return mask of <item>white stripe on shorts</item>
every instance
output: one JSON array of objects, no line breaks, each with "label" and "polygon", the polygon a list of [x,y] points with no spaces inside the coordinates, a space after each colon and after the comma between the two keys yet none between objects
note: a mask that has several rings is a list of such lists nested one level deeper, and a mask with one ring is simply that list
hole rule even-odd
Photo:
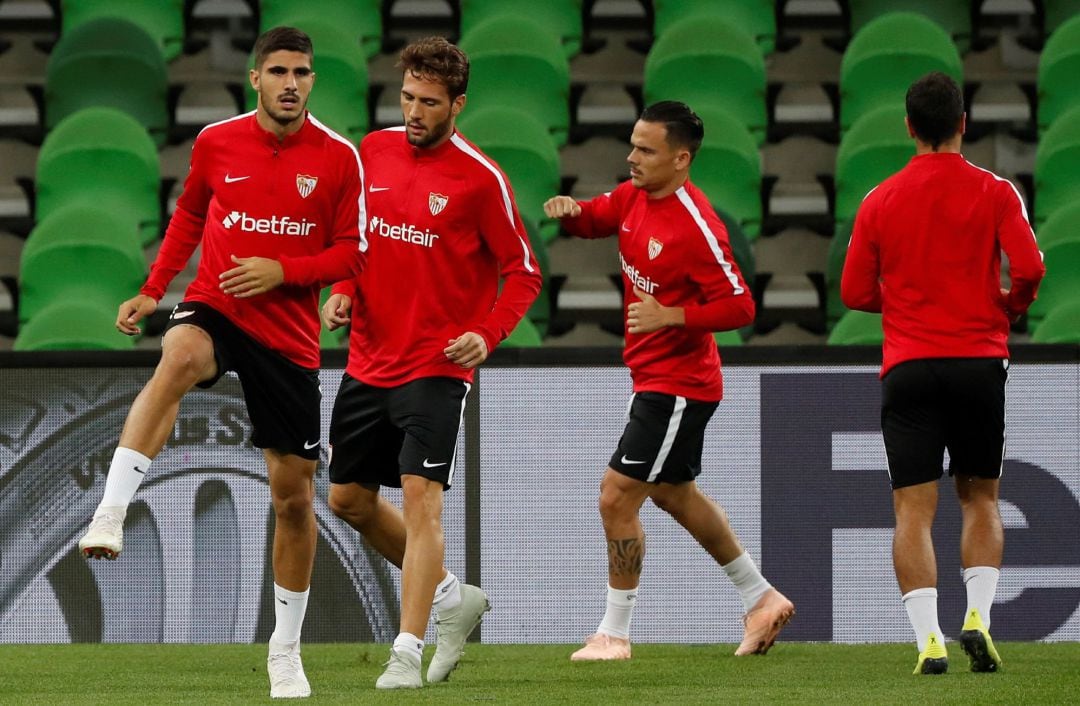
[{"label": "white stripe on shorts", "polygon": [[[459,418],[458,435],[460,432],[462,426],[467,397],[471,389],[471,385],[467,382],[463,382],[465,389],[465,395],[463,396]],[[451,458],[447,482],[446,484],[449,488],[452,484],[455,468],[457,444],[455,440],[454,452]]]},{"label": "white stripe on shorts", "polygon": [[674,396],[674,406],[661,447],[647,478],[647,482],[654,482],[661,470],[669,454],[675,440],[687,402],[685,397]]}]

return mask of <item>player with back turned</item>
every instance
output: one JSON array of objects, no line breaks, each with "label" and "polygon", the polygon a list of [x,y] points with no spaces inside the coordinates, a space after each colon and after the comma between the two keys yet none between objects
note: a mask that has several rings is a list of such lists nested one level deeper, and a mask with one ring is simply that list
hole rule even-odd
[{"label": "player with back turned", "polygon": [[[841,296],[848,308],[881,313],[884,332],[881,421],[896,520],[893,544],[894,568],[919,651],[915,674],[938,674],[947,671],[947,655],[937,614],[936,563],[931,531],[937,507],[944,452],[948,452],[962,515],[961,560],[968,601],[960,639],[974,672],[996,672],[1002,661],[989,635],[990,611],[998,580],[1004,541],[998,498],[1005,444],[1005,392],[1009,353],[1007,345],[1010,323],[1029,308],[1045,270],[1021,197],[1012,183],[967,161],[960,152],[966,121],[961,90],[949,76],[935,71],[912,84],[906,95],[906,123],[917,153],[901,171],[885,180],[865,197],[857,214],[841,280]],[[1009,259],[1010,289],[1001,289],[1001,250]]]}]

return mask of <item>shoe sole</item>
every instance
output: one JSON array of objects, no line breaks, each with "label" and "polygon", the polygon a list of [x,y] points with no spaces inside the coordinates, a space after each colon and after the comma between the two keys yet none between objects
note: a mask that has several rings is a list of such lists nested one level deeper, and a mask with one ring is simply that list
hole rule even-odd
[{"label": "shoe sole", "polygon": [[751,651],[740,653],[736,650],[736,656],[761,655],[765,655],[774,644],[780,632],[783,628],[795,615],[795,609],[780,614],[772,623],[766,638],[759,643],[757,648]]},{"label": "shoe sole", "polygon": [[962,648],[970,660],[971,671],[984,673],[997,672],[1000,663],[991,653],[987,642],[983,634],[976,630],[961,631],[960,640]]},{"label": "shoe sole", "polygon": [[944,674],[947,672],[948,664],[947,658],[929,658],[924,660],[920,674],[925,675],[933,675]]},{"label": "shoe sole", "polygon": [[107,547],[97,546],[91,546],[81,549],[83,556],[88,559],[92,558],[97,559],[116,560],[119,555],[120,551],[115,551]]}]

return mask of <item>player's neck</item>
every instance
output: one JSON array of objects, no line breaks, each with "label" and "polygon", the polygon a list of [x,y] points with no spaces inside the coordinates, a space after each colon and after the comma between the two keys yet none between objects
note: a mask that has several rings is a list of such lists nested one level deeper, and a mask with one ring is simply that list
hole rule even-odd
[{"label": "player's neck", "polygon": [[647,192],[647,197],[651,200],[657,200],[665,198],[673,194],[684,185],[687,180],[688,176],[684,174],[679,177],[658,190]]},{"label": "player's neck", "polygon": [[261,128],[275,136],[279,142],[283,141],[288,136],[297,133],[303,126],[306,116],[306,112],[294,120],[285,124],[281,124],[260,108],[256,112],[256,120]]},{"label": "player's neck", "polygon": [[916,155],[935,154],[960,154],[962,145],[962,135],[958,134],[948,140],[937,145],[936,149],[933,145],[917,139],[915,140],[916,148]]}]

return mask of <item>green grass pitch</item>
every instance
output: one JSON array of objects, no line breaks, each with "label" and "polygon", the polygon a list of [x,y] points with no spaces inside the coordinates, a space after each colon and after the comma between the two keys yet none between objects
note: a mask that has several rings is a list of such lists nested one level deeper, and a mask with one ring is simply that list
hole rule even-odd
[{"label": "green grass pitch", "polygon": [[[407,692],[377,692],[374,687],[389,646],[362,644],[312,644],[303,646],[304,666],[313,688],[312,704],[457,704],[480,703],[527,704],[829,704],[1059,704],[1080,702],[1080,643],[1000,643],[1005,668],[997,674],[972,674],[957,643],[949,643],[950,673],[940,676],[912,676],[917,655],[912,645],[851,645],[778,643],[766,657],[733,657],[733,645],[688,646],[636,644],[633,661],[616,663],[570,663],[567,656],[576,646],[550,645],[468,645],[464,659],[449,682]],[[0,704],[225,704],[270,703],[265,665],[266,645],[79,644],[75,645],[0,645]]]}]

